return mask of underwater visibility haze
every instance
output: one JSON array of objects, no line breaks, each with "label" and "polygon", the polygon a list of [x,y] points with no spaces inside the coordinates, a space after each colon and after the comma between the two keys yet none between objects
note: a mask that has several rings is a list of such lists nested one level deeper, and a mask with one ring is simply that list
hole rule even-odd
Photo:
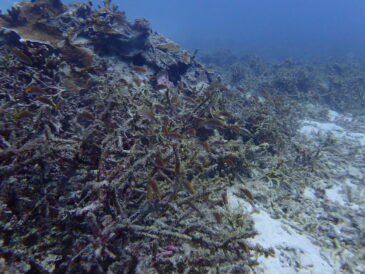
[{"label": "underwater visibility haze", "polygon": [[[111,2],[125,10],[129,19],[144,17],[150,21],[153,29],[186,47],[192,49],[199,48],[203,50],[215,48],[226,48],[238,52],[248,52],[280,59],[289,57],[312,58],[335,56],[365,56],[365,2],[360,0],[295,0],[282,0],[278,1],[268,0],[255,1],[251,0],[187,0],[183,1],[175,0],[120,0]],[[0,9],[8,8],[15,1],[7,0],[1,0]],[[95,5],[102,4],[102,1],[93,1]]]},{"label": "underwater visibility haze", "polygon": [[0,29],[0,273],[187,273],[301,273],[365,273],[365,2],[361,0],[259,0],[155,0],[85,1],[37,0],[20,2],[10,8],[14,1],[1,0]]}]

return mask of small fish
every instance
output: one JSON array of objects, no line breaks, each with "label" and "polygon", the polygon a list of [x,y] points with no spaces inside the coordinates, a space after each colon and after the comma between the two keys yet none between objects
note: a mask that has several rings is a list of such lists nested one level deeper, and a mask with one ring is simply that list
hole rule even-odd
[{"label": "small fish", "polygon": [[141,80],[135,77],[134,76],[133,80],[135,84],[139,87],[141,86],[142,82]]},{"label": "small fish", "polygon": [[180,95],[181,98],[189,103],[193,103],[192,104],[196,103],[196,102],[192,97],[184,95]]},{"label": "small fish", "polygon": [[194,136],[196,136],[196,129],[192,128],[188,128],[190,129],[187,129],[183,132],[187,135]]},{"label": "small fish", "polygon": [[252,193],[246,188],[240,188],[240,191],[244,194],[246,194],[244,195],[252,201],[253,199],[254,201],[254,197]]},{"label": "small fish", "polygon": [[161,193],[159,186],[157,182],[154,178],[151,178],[149,182],[152,187],[152,191],[153,190],[155,194],[158,199],[161,199],[162,196]]},{"label": "small fish", "polygon": [[15,113],[13,117],[14,117],[14,119],[30,118],[33,117],[33,113],[32,113],[29,111],[22,111]]},{"label": "small fish", "polygon": [[132,69],[133,70],[137,72],[147,72],[147,69],[143,66],[133,66]]},{"label": "small fish", "polygon": [[226,126],[226,125],[223,121],[216,119],[204,119],[200,122],[199,123],[198,128],[203,128],[201,127],[210,128],[225,128]]},{"label": "small fish", "polygon": [[225,85],[219,82],[213,82],[207,89],[207,91],[228,91],[228,87]]},{"label": "small fish", "polygon": [[[193,93],[192,92],[190,89],[182,87],[180,88],[179,86],[180,90],[178,90],[182,93],[189,94],[189,95]],[[181,83],[180,81],[179,83]]]},{"label": "small fish", "polygon": [[229,118],[233,117],[233,114],[229,112],[224,111],[220,111],[219,113],[218,111],[218,116],[220,116],[224,117]]},{"label": "small fish", "polygon": [[179,103],[179,98],[178,94],[173,94],[170,100],[171,102],[171,103],[175,105]]},{"label": "small fish", "polygon": [[234,133],[239,134],[240,134],[241,131],[239,126],[237,125],[227,125],[227,128],[234,132]]},{"label": "small fish", "polygon": [[179,140],[183,138],[183,136],[177,133],[173,132],[169,132],[165,134],[167,135],[165,136],[168,136],[174,139],[178,139]]},{"label": "small fish", "polygon": [[80,89],[80,87],[70,78],[65,78],[64,80],[63,78],[63,83],[66,88],[67,89],[75,93],[79,93]]},{"label": "small fish", "polygon": [[169,132],[168,128],[164,125],[162,127],[162,131],[165,135],[166,134]]},{"label": "small fish", "polygon": [[17,56],[18,60],[27,65],[32,66],[33,64],[33,63],[32,59],[21,50],[16,48],[12,49],[12,52]]},{"label": "small fish", "polygon": [[148,110],[141,110],[140,112],[139,110],[139,115],[149,120],[153,121],[157,121],[157,120],[153,112]]},{"label": "small fish", "polygon": [[149,80],[153,81],[157,79],[157,75],[151,75],[150,77],[149,75]]},{"label": "small fish", "polygon": [[184,184],[187,189],[191,194],[195,194],[196,192],[196,191],[193,185],[190,181],[185,180],[184,183]]},{"label": "small fish", "polygon": [[81,118],[84,118],[88,120],[95,120],[95,116],[91,113],[87,111],[84,111],[78,114],[80,115],[77,115]]},{"label": "small fish", "polygon": [[125,79],[120,79],[118,82],[124,86],[128,86],[129,84],[127,80]]},{"label": "small fish", "polygon": [[164,44],[160,44],[155,47],[159,49],[161,49],[159,50],[174,52],[178,51],[178,47],[175,44],[171,43],[166,43]]},{"label": "small fish", "polygon": [[159,91],[160,90],[169,88],[167,86],[162,84],[159,84],[155,86],[155,90]]},{"label": "small fish", "polygon": [[41,102],[49,105],[54,108],[56,108],[56,106],[52,100],[47,97],[43,96],[40,96],[36,97],[36,101],[37,100]]},{"label": "small fish", "polygon": [[166,164],[158,155],[155,160],[155,162],[156,166],[161,167],[167,166],[166,165]]},{"label": "small fish", "polygon": [[221,214],[218,212],[213,212],[213,215],[215,219],[218,224],[222,224],[223,223],[223,219]]},{"label": "small fish", "polygon": [[184,83],[180,80],[179,82],[178,80],[178,84],[177,87],[179,90],[183,90],[184,88]]},{"label": "small fish", "polygon": [[154,196],[154,194],[151,184],[147,184],[146,191],[147,191],[146,196],[147,200],[149,201],[153,200]]},{"label": "small fish", "polygon": [[212,151],[210,144],[207,142],[202,142],[201,144],[205,151],[209,153],[213,152]]},{"label": "small fish", "polygon": [[245,92],[245,88],[241,86],[238,86],[236,87],[239,91],[244,92]]},{"label": "small fish", "polygon": [[187,65],[189,65],[191,63],[191,59],[189,55],[184,55],[183,58],[183,63]]},{"label": "small fish", "polygon": [[205,169],[202,165],[197,165],[196,167],[196,171],[197,170],[202,173],[206,170]]},{"label": "small fish", "polygon": [[59,102],[55,104],[56,111],[57,110],[61,110],[64,105],[64,101],[62,100],[59,101]]},{"label": "small fish", "polygon": [[181,134],[171,131],[165,126],[163,126],[162,129],[162,131],[166,136],[171,137],[175,139],[181,139],[184,137]]},{"label": "small fish", "polygon": [[225,192],[221,194],[223,202],[224,205],[228,205],[228,197],[227,192]]},{"label": "small fish", "polygon": [[229,166],[234,168],[235,166],[236,168],[236,164],[230,159],[226,158],[223,160],[224,162],[225,163]]},{"label": "small fish", "polygon": [[34,84],[29,85],[27,88],[26,87],[24,91],[27,93],[36,93],[43,94],[48,93],[45,90]]},{"label": "small fish", "polygon": [[214,145],[223,145],[227,143],[226,141],[215,141],[211,144]]},{"label": "small fish", "polygon": [[250,248],[249,247],[245,242],[241,241],[237,241],[237,242],[240,247],[245,253],[249,253],[250,252]]}]

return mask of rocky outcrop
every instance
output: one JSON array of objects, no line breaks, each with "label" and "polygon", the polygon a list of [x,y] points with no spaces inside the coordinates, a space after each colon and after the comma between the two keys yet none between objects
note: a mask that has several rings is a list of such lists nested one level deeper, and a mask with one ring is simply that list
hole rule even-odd
[{"label": "rocky outcrop", "polygon": [[[149,22],[145,19],[136,19],[133,23],[128,21],[124,12],[119,10],[115,7],[107,7],[97,10],[93,10],[91,4],[83,4],[77,3],[65,6],[58,0],[51,1],[37,0],[30,3],[24,2],[15,5],[7,14],[1,15],[0,22],[0,43],[18,47],[21,55],[32,58],[28,48],[45,46],[62,61],[66,62],[72,69],[76,67],[90,70],[91,67],[101,66],[103,59],[113,57],[113,61],[123,66],[136,67],[143,67],[145,77],[139,76],[140,80],[151,81],[147,77],[166,71],[169,79],[175,86],[186,87],[190,89],[202,82],[208,83],[215,80],[215,76],[205,70],[200,64],[195,61],[195,53],[183,49],[175,43],[150,29]],[[82,56],[81,61],[75,62],[75,56]],[[73,78],[69,74],[66,78]]]}]

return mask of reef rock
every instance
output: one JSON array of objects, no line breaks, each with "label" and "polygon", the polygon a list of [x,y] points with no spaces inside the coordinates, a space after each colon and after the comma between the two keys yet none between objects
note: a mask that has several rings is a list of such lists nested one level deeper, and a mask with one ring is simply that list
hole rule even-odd
[{"label": "reef rock", "polygon": [[[93,10],[91,4],[83,4],[77,3],[65,5],[58,0],[47,1],[43,0],[37,0],[29,3],[25,2],[18,3],[5,14],[0,15],[0,44],[6,44],[26,50],[27,47],[34,47],[38,45],[45,45],[71,67],[87,68],[100,65],[101,59],[112,58],[115,65],[122,64],[131,68],[135,66],[143,66],[146,71],[145,77],[155,75],[163,71],[167,72],[169,81],[176,85],[180,82],[183,87],[191,88],[202,82],[208,83],[214,80],[204,67],[195,61],[195,53],[182,49],[175,43],[161,35],[151,30],[149,23],[146,19],[137,19],[132,23],[127,20],[124,12],[114,6],[106,5],[103,9]],[[82,56],[81,60],[76,61],[75,55]]]}]

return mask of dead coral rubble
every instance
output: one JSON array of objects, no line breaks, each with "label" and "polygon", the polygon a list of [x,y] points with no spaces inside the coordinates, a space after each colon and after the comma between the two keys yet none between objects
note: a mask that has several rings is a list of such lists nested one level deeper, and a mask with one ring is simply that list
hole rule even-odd
[{"label": "dead coral rubble", "polygon": [[[335,272],[361,273],[364,263],[364,234],[361,229],[363,221],[363,210],[354,210],[354,207],[361,208],[364,200],[360,191],[352,191],[364,184],[364,178],[360,170],[364,167],[363,146],[358,142],[363,134],[365,97],[364,64],[361,59],[314,62],[306,61],[297,62],[290,60],[275,64],[271,64],[253,56],[245,56],[232,59],[227,52],[202,56],[206,62],[217,65],[216,69],[222,72],[224,78],[234,86],[231,90],[238,90],[242,96],[236,96],[231,108],[244,125],[246,137],[260,146],[265,146],[273,153],[273,157],[259,162],[260,168],[249,166],[243,169],[247,173],[254,168],[253,177],[242,180],[248,188],[254,194],[255,202],[276,218],[286,219],[300,231],[316,239],[316,245],[321,247],[323,253],[330,252],[331,265]],[[318,126],[316,134],[304,130],[307,126],[302,127],[301,133],[296,135],[299,120],[303,120],[307,118],[304,122],[310,124],[313,119]],[[324,129],[319,121],[336,124],[336,130]],[[243,197],[242,189],[238,188],[234,195]],[[329,191],[340,189],[334,198]],[[301,263],[297,271],[305,271]],[[356,138],[348,137],[356,131]],[[332,108],[345,113],[335,113]],[[313,192],[313,199],[307,194]],[[284,258],[290,258],[289,252]],[[340,132],[347,132],[343,136]]]},{"label": "dead coral rubble", "polygon": [[220,51],[203,54],[200,59],[210,65],[214,66],[227,82],[238,88],[244,88],[247,93],[260,94],[263,90],[276,95],[287,96],[296,101],[303,103],[309,103],[323,105],[340,112],[349,112],[360,116],[365,108],[365,97],[364,93],[365,85],[365,75],[364,62],[360,59],[343,59],[308,61],[300,61],[287,60],[273,63],[267,62],[256,56],[247,55],[232,57],[230,53],[226,51]]},{"label": "dead coral rubble", "polygon": [[92,10],[90,5],[80,4],[64,5],[58,1],[39,1],[20,4],[1,18],[0,99],[0,267],[4,272],[27,273],[105,273],[146,273],[151,271],[165,273],[202,273],[210,270],[235,273],[250,271],[257,263],[257,255],[271,255],[273,251],[247,244],[246,239],[256,235],[248,215],[228,213],[224,193],[241,166],[248,162],[250,149],[241,149],[244,145],[242,137],[244,130],[224,107],[228,103],[222,94],[228,90],[222,83],[209,81],[208,73],[194,60],[191,54],[150,30],[146,21],[139,20],[132,24],[126,20],[123,12],[119,11],[107,1],[105,7],[99,10]]}]

